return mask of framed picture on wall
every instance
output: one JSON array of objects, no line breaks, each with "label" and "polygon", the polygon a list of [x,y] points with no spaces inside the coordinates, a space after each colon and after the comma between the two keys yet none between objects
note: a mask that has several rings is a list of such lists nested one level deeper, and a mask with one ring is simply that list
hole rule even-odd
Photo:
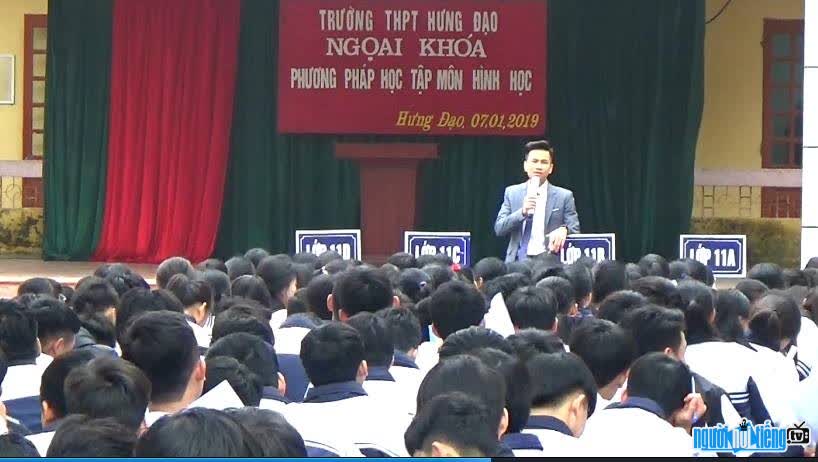
[{"label": "framed picture on wall", "polygon": [[10,54],[0,54],[0,105],[13,105],[15,100],[15,56]]}]

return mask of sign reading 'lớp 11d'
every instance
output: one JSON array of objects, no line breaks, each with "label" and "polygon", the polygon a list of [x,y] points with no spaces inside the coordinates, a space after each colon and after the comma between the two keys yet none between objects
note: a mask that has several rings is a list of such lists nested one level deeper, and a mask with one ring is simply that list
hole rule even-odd
[{"label": "sign reading 'l\u1edbp 11d'", "polygon": [[533,135],[544,132],[546,100],[546,0],[280,0],[278,50],[278,130],[284,133],[451,134]]}]

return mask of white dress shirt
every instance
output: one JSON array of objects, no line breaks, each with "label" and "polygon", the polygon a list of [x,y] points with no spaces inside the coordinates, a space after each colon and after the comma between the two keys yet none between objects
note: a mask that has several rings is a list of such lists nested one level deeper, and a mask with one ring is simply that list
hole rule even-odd
[{"label": "white dress shirt", "polygon": [[[531,234],[527,249],[528,256],[535,256],[546,252],[547,245],[545,232],[546,220],[548,188],[549,183],[546,180],[536,191],[537,198],[531,226]],[[530,190],[528,194],[532,194]]]}]

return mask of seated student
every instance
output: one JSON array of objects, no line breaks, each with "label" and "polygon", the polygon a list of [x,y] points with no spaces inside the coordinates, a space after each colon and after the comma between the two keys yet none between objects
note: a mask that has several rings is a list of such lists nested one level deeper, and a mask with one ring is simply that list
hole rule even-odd
[{"label": "seated student", "polygon": [[77,334],[82,326],[76,314],[64,303],[58,300],[46,297],[42,297],[32,302],[28,308],[29,312],[37,322],[38,328],[38,335],[42,352],[54,358],[73,350]]},{"label": "seated student", "polygon": [[41,426],[42,432],[26,436],[34,443],[41,455],[45,453],[57,427],[64,417],[68,415],[64,386],[66,378],[70,372],[83,366],[96,357],[88,350],[75,350],[59,357],[52,361],[42,374],[40,388]]},{"label": "seated student", "polygon": [[594,414],[587,422],[580,441],[590,450],[607,457],[641,457],[652,456],[675,457],[693,457],[693,444],[689,426],[694,414],[700,413],[699,401],[691,398],[691,372],[684,363],[662,353],[650,353],[635,361],[630,372],[627,387],[622,396],[623,401]]},{"label": "seated student", "polygon": [[224,262],[220,259],[216,258],[209,258],[202,261],[194,267],[198,271],[205,271],[212,270],[220,272],[226,276],[228,271],[226,266]]},{"label": "seated student", "polygon": [[763,422],[771,418],[757,384],[758,371],[754,369],[754,352],[739,343],[722,341],[714,326],[716,317],[712,290],[703,283],[692,280],[685,280],[678,285],[685,309],[685,333],[688,344],[686,350],[684,360],[694,372],[700,374],[712,383],[725,390],[733,406],[740,415],[753,422]]},{"label": "seated student", "polygon": [[176,274],[167,282],[167,290],[175,295],[184,307],[184,311],[196,336],[199,347],[203,349],[207,348],[210,344],[214,318],[213,312],[215,304],[211,287],[205,280],[196,278],[191,278],[183,274]]},{"label": "seated student", "polygon": [[813,321],[811,310],[806,307],[812,307],[812,303],[806,301],[812,292],[808,290],[805,296],[800,299],[800,304],[802,317],[801,322],[801,326],[796,338],[795,343],[798,347],[798,358],[810,371],[818,365],[818,325]]},{"label": "seated student", "polygon": [[40,401],[36,394],[40,387],[42,373],[52,360],[50,356],[41,353],[36,320],[19,304],[10,300],[0,299],[0,349],[5,355],[9,366],[4,380],[1,396],[9,416],[17,420],[31,431],[38,432],[41,428]]},{"label": "seated student", "polygon": [[162,417],[144,433],[139,438],[134,449],[133,456],[139,458],[170,458],[193,457],[224,458],[243,457],[260,457],[262,453],[260,446],[248,431],[234,419],[224,411],[202,408],[193,408],[184,410],[175,414]]},{"label": "seated student", "polygon": [[670,278],[670,269],[669,264],[665,258],[656,254],[647,254],[639,260],[638,265],[643,276],[658,276],[666,278]]},{"label": "seated student", "polygon": [[389,371],[398,383],[414,391],[411,396],[415,395],[423,376],[415,361],[417,350],[422,341],[422,334],[419,320],[409,308],[397,308],[381,310],[375,314],[382,318],[386,323],[395,347],[393,361]]},{"label": "seated student", "polygon": [[127,458],[131,457],[138,435],[130,428],[113,418],[96,418],[85,415],[77,414],[68,417],[60,424],[44,456],[51,458]]},{"label": "seated student", "polygon": [[683,309],[681,298],[676,284],[671,280],[656,276],[646,276],[631,283],[631,290],[641,294],[646,298],[649,303],[669,308],[674,308]]},{"label": "seated student", "polygon": [[[757,301],[755,305],[756,309],[772,309],[777,313],[781,326],[781,342],[779,350],[789,358],[793,360],[801,380],[809,376],[817,353],[811,350],[818,342],[816,329],[812,321],[803,317],[801,312],[799,303],[786,292],[779,290],[771,290],[768,294]],[[799,338],[804,341],[803,345],[797,342]]]},{"label": "seated student", "polygon": [[539,354],[531,358],[526,364],[531,378],[531,411],[522,433],[535,435],[545,450],[540,456],[556,456],[573,457],[583,455],[585,449],[578,439],[583,433],[587,419],[593,414],[596,407],[597,391],[592,374],[579,357],[572,353],[562,351],[551,354]]},{"label": "seated student", "polygon": [[[264,280],[257,276],[253,275],[243,275],[233,280],[231,287],[232,297],[241,297],[252,300],[260,304],[272,314],[273,306],[273,299],[268,290]],[[217,310],[217,315],[218,313],[222,310]]]},{"label": "seated student", "polygon": [[416,304],[421,300],[430,296],[434,289],[433,280],[428,274],[421,270],[416,268],[411,268],[403,270],[399,274],[397,284],[397,288],[410,299],[412,303]]},{"label": "seated student", "polygon": [[262,260],[270,255],[266,249],[260,248],[252,248],[247,250],[243,256],[245,258],[251,262],[253,266],[257,268]]},{"label": "seated student", "polygon": [[[688,267],[687,274],[692,279],[701,282],[711,288],[714,284],[714,276],[711,270],[704,264],[697,260],[688,258],[681,261]],[[681,280],[676,281],[681,283]]]},{"label": "seated student", "polygon": [[35,277],[24,281],[17,287],[17,295],[20,296],[25,294],[44,295],[57,299],[59,295],[59,289],[58,284],[55,284],[53,280],[47,278]]},{"label": "seated student", "polygon": [[14,432],[9,432],[11,433],[0,434],[0,458],[36,458],[40,457],[40,454],[32,443],[21,434]]},{"label": "seated student", "polygon": [[599,393],[596,400],[595,412],[605,408],[615,397],[627,380],[628,371],[631,364],[636,358],[636,348],[631,337],[619,326],[609,321],[598,319],[588,321],[574,332],[570,344],[570,351],[579,356],[592,373]]},{"label": "seated student", "polygon": [[314,314],[319,318],[323,320],[332,320],[332,313],[327,306],[328,297],[333,291],[333,278],[325,274],[314,277],[306,287],[306,296],[310,312]]},{"label": "seated student", "polygon": [[535,286],[550,289],[557,299],[558,312],[557,319],[557,332],[563,342],[567,342],[570,338],[570,328],[568,318],[573,316],[577,316],[579,312],[575,298],[573,287],[567,277],[551,276],[543,278]]},{"label": "seated student", "polygon": [[473,270],[474,283],[478,290],[482,290],[488,282],[507,273],[507,268],[505,263],[501,259],[494,257],[487,257],[480,260],[474,265]]},{"label": "seated student", "polygon": [[485,296],[488,301],[492,301],[499,293],[503,300],[508,299],[513,292],[517,289],[531,285],[531,278],[520,273],[509,273],[495,278],[488,282],[483,286],[481,291]]},{"label": "seated student", "polygon": [[559,336],[552,332],[543,331],[538,329],[525,329],[511,336],[506,339],[516,356],[522,360],[525,361],[538,354],[544,353],[548,354],[566,351],[566,347]]},{"label": "seated student", "polygon": [[263,279],[272,298],[273,303],[272,308],[274,316],[271,326],[276,329],[286,317],[286,309],[290,299],[294,294],[297,288],[296,272],[293,267],[292,262],[276,256],[272,256],[263,258],[256,266],[257,270],[257,275]]},{"label": "seated student", "polygon": [[574,290],[574,297],[578,304],[579,318],[585,318],[592,315],[590,308],[594,282],[592,270],[578,262],[565,266],[566,276],[571,283]]},{"label": "seated student", "polygon": [[270,345],[275,345],[275,338],[271,327],[264,318],[262,313],[248,305],[235,305],[226,310],[219,313],[215,318],[211,339],[214,342],[227,335],[238,332],[246,332],[257,336]]},{"label": "seated student", "polygon": [[143,277],[124,264],[117,263],[98,268],[94,275],[102,278],[110,284],[116,291],[121,298],[129,289],[138,288],[150,290],[150,287]]},{"label": "seated student", "polygon": [[288,423],[282,415],[274,411],[249,407],[238,409],[228,409],[226,412],[243,427],[251,435],[261,448],[262,453],[259,457],[285,457],[300,458],[307,457],[307,450],[303,439],[294,427]]},{"label": "seated student", "polygon": [[782,268],[778,265],[773,263],[758,263],[748,270],[748,279],[753,279],[762,282],[770,289],[785,289],[786,287],[784,275]]},{"label": "seated student", "polygon": [[[687,346],[687,342],[684,332],[685,320],[683,312],[677,309],[670,309],[653,305],[648,305],[629,312],[622,321],[621,326],[633,337],[638,357],[653,352],[661,352],[678,360],[684,362]],[[740,423],[741,418],[735,409],[724,389],[712,383],[704,377],[694,372],[695,388],[701,395],[707,408],[707,412],[699,417],[696,426],[714,426],[720,423],[733,427]]]},{"label": "seated student", "polygon": [[[261,400],[259,406],[263,408],[277,410],[291,401],[286,397],[288,384],[284,376],[279,370],[279,365],[275,351],[271,346],[252,334],[241,332],[237,332],[225,336],[213,343],[207,353],[206,361],[218,356],[226,356],[234,359],[247,368],[260,379],[262,385]],[[303,399],[303,394],[307,387],[308,381],[304,372],[303,389],[300,399]],[[213,382],[214,386],[219,384]]]},{"label": "seated student", "polygon": [[607,260],[599,263],[594,267],[593,274],[593,284],[591,300],[591,305],[596,312],[600,304],[607,296],[615,292],[628,289],[629,285],[625,264],[614,260]]},{"label": "seated student", "polygon": [[498,350],[508,354],[513,354],[514,351],[510,343],[501,335],[487,328],[478,326],[473,326],[468,328],[460,330],[448,336],[439,349],[439,355],[440,359],[469,353],[476,350],[490,348]]},{"label": "seated student", "polygon": [[257,407],[260,403],[264,387],[260,377],[253,372],[246,366],[240,363],[234,358],[226,356],[208,356],[205,362],[206,366],[206,376],[203,390],[203,394],[209,391],[225,380],[229,383],[244,405]]},{"label": "seated student", "polygon": [[167,311],[180,313],[184,313],[184,307],[181,303],[171,292],[162,289],[156,290],[152,290],[140,288],[128,290],[121,298],[119,307],[116,312],[116,325],[117,341],[121,343],[125,332],[130,326],[133,320],[142,314],[148,312]]},{"label": "seated student", "polygon": [[[385,408],[369,396],[362,385],[368,374],[368,366],[365,357],[364,343],[356,328],[337,322],[331,322],[311,331],[303,340],[300,354],[304,367],[313,386],[307,392],[303,403],[288,405],[284,411],[288,421],[302,434],[309,450],[313,441],[339,449],[338,456],[360,456],[363,451],[376,450],[371,454],[404,455],[404,449],[400,436],[408,423],[409,415],[398,410]],[[378,419],[370,420],[349,418],[364,415],[379,415]]]},{"label": "seated student", "polygon": [[372,269],[357,268],[346,271],[338,276],[335,282],[332,293],[327,299],[327,308],[334,313],[334,319],[345,321],[356,314],[362,312],[376,312],[384,308],[400,306],[400,300],[393,294],[391,285],[386,277]]},{"label": "seated student", "polygon": [[753,279],[745,279],[740,281],[736,284],[735,289],[743,293],[749,300],[751,304],[766,294],[770,289],[761,281]]},{"label": "seated student", "polygon": [[597,317],[618,324],[627,313],[636,308],[646,305],[648,302],[644,296],[637,292],[630,290],[624,290],[615,292],[607,296],[599,305],[598,310]]},{"label": "seated student", "polygon": [[[288,306],[288,317],[274,333],[276,340],[276,350],[281,354],[288,354],[297,355],[300,350],[300,345],[303,338],[308,332],[323,323],[322,318],[316,315],[315,310],[311,307],[310,294],[309,290],[314,287],[311,280],[307,287],[298,290]],[[330,281],[329,290],[324,294],[322,302],[325,308],[328,294],[331,293],[332,285]],[[329,278],[325,274],[318,277],[321,278]],[[300,307],[298,312],[293,311],[295,307]]]},{"label": "seated student", "polygon": [[746,345],[746,336],[749,324],[750,302],[748,298],[741,292],[736,289],[728,289],[716,291],[715,305],[716,313],[715,323],[716,329],[723,340],[729,342],[733,342]]},{"label": "seated student", "polygon": [[[441,285],[428,300],[428,310],[430,317],[432,330],[437,337],[444,340],[453,333],[469,327],[481,325],[487,310],[486,301],[480,292],[472,286],[458,281],[454,281]],[[427,371],[437,363],[439,343],[426,342],[419,346],[416,362],[422,371]]]},{"label": "seated student", "polygon": [[231,281],[227,275],[225,267],[224,271],[215,269],[206,269],[201,272],[201,276],[210,286],[213,293],[213,300],[214,304],[210,310],[214,310],[216,305],[220,302],[222,298],[232,296],[231,285]]},{"label": "seated student", "polygon": [[114,348],[116,344],[115,331],[116,312],[120,301],[119,296],[115,289],[105,280],[97,277],[92,276],[83,279],[78,283],[76,292],[70,304],[80,319],[82,326],[77,336],[77,348],[101,348],[92,345],[100,345],[107,347]]},{"label": "seated student", "polygon": [[94,418],[112,418],[135,434],[143,427],[145,415],[151,395],[151,383],[140,369],[127,361],[117,358],[97,358],[81,367],[74,368],[66,378],[64,387],[66,407],[69,414],[81,414]]},{"label": "seated student", "polygon": [[393,254],[387,259],[387,263],[395,266],[401,271],[405,269],[412,268],[416,268],[417,264],[415,257],[411,254],[406,252],[398,252]]},{"label": "seated student", "polygon": [[460,392],[476,399],[487,407],[489,414],[486,420],[489,427],[495,429],[494,450],[487,454],[492,457],[513,456],[511,449],[499,441],[500,437],[507,432],[509,419],[508,412],[505,408],[506,385],[504,377],[497,371],[485,365],[479,358],[469,355],[457,355],[443,360],[430,370],[422,382],[417,395],[417,414],[422,415],[425,407],[430,404],[435,397],[453,392]]},{"label": "seated student", "polygon": [[432,398],[415,417],[405,433],[405,442],[408,453],[414,457],[488,457],[496,452],[497,442],[496,428],[491,423],[491,413],[488,406],[475,397],[461,392],[448,392]]},{"label": "seated student", "polygon": [[187,321],[182,314],[164,311],[145,313],[133,321],[122,340],[123,359],[130,361],[142,370],[151,382],[151,397],[148,412],[145,416],[146,425],[151,426],[159,417],[177,412],[185,408],[201,395],[206,372],[204,363],[200,358],[195,336]]},{"label": "seated student", "polygon": [[156,284],[161,289],[166,289],[168,283],[173,276],[177,274],[183,274],[189,277],[193,277],[195,270],[189,260],[182,257],[171,257],[161,262],[156,271]]},{"label": "seated student", "polygon": [[251,261],[243,256],[237,256],[229,259],[224,263],[227,268],[227,273],[230,280],[234,281],[238,278],[245,275],[255,275],[255,267]]},{"label": "seated student", "polygon": [[557,297],[548,289],[529,286],[517,289],[505,301],[515,332],[529,328],[533,328],[557,332]]}]

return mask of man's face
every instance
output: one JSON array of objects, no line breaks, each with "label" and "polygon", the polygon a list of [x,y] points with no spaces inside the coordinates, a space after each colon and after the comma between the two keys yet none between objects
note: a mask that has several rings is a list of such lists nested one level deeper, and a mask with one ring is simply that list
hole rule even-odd
[{"label": "man's face", "polygon": [[553,170],[553,165],[550,152],[545,150],[531,150],[528,154],[524,163],[524,169],[530,178],[538,177],[542,181],[546,180]]}]

